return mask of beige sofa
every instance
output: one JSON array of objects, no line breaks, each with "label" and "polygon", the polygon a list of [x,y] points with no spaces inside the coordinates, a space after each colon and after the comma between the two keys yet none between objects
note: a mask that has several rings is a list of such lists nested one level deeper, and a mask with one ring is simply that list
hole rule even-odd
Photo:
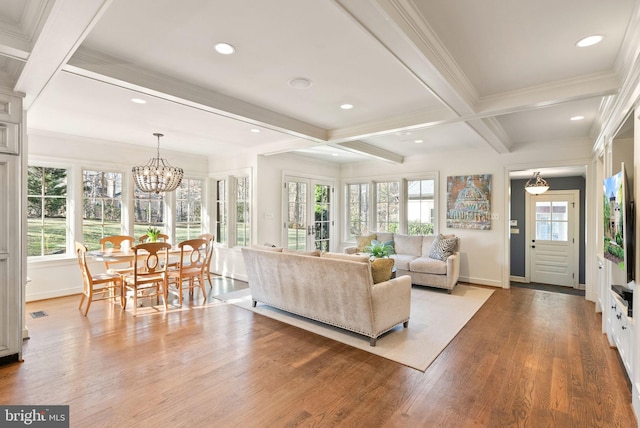
[{"label": "beige sofa", "polygon": [[242,248],[248,280],[254,307],[260,302],[302,316],[361,334],[370,338],[370,345],[375,346],[377,338],[400,323],[407,327],[410,314],[411,282],[409,276],[398,276],[394,279],[374,284],[369,261],[367,256],[351,256],[340,253],[325,253],[320,256],[315,256],[284,252],[280,249],[272,249]]},{"label": "beige sofa", "polygon": [[460,269],[460,255],[458,249],[458,239],[453,235],[444,235],[443,238],[450,239],[455,239],[455,246],[452,253],[444,261],[430,257],[434,240],[439,236],[435,235],[406,235],[383,232],[373,232],[367,236],[358,238],[358,245],[345,248],[344,253],[353,254],[361,252],[373,238],[381,242],[393,242],[395,254],[389,256],[395,259],[396,275],[410,275],[413,284],[446,289],[450,294],[458,281]]}]

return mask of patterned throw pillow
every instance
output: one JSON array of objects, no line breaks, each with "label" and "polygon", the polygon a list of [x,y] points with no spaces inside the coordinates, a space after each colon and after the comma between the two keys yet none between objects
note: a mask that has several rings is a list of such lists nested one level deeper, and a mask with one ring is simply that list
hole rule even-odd
[{"label": "patterned throw pillow", "polygon": [[429,257],[438,260],[445,261],[455,250],[457,242],[457,238],[445,238],[441,233],[434,241],[431,248]]}]

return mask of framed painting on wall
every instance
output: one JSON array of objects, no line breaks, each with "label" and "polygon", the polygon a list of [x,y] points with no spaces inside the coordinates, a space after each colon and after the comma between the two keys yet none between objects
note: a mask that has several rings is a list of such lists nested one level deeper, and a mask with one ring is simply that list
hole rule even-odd
[{"label": "framed painting on wall", "polygon": [[447,176],[447,203],[446,226],[450,228],[464,229],[491,230],[491,208],[490,204],[491,196],[491,174],[484,174],[480,175]]}]

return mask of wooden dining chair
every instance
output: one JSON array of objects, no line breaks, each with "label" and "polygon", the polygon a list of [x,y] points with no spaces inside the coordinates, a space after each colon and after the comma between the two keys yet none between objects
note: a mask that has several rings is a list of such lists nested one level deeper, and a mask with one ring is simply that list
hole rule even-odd
[{"label": "wooden dining chair", "polygon": [[177,266],[171,268],[167,270],[164,290],[165,290],[165,302],[168,297],[169,292],[177,295],[181,307],[183,300],[184,284],[187,283],[187,287],[190,295],[193,295],[193,291],[197,285],[201,289],[203,297],[203,304],[206,303],[207,296],[204,284],[204,279],[206,263],[210,242],[202,238],[195,238],[197,239],[186,240],[179,243],[180,253],[180,257]]},{"label": "wooden dining chair", "polygon": [[[104,237],[100,240],[101,250],[102,252],[112,249],[115,251],[119,251],[123,249],[123,246],[130,248],[134,246],[135,238],[131,236],[123,235],[113,235]],[[108,273],[114,273],[121,274],[131,272],[133,268],[133,259],[121,259],[119,260],[104,261],[105,269]]]},{"label": "wooden dining chair", "polygon": [[[157,242],[169,242],[169,237],[167,234],[159,233],[157,238]],[[138,240],[139,243],[143,243],[148,242],[149,238],[149,234],[144,234],[139,237]]]},{"label": "wooden dining chair", "polygon": [[214,249],[214,245],[213,244],[216,237],[212,234],[208,233],[203,233],[197,237],[201,239],[206,239],[209,243],[209,248],[207,254],[207,258],[205,262],[205,275],[209,282],[211,288],[212,288],[212,284],[210,268],[212,258]]},{"label": "wooden dining chair", "polygon": [[121,276],[114,273],[107,273],[91,274],[86,259],[87,248],[84,244],[75,241],[75,249],[80,270],[83,282],[83,291],[78,309],[81,309],[85,299],[87,302],[83,315],[87,316],[91,303],[96,300],[101,300],[110,299],[115,301],[122,293],[121,286]]},{"label": "wooden dining chair", "polygon": [[[138,298],[143,297],[155,297],[158,304],[160,295],[164,296],[163,287],[165,283],[166,265],[169,255],[170,244],[165,242],[152,242],[148,243],[141,243],[131,248],[134,254],[133,267],[133,272],[126,274],[122,277],[123,282],[122,306],[125,310],[129,297],[133,297],[133,316],[137,315]],[[167,301],[165,297],[164,302],[164,308],[167,309]]]}]

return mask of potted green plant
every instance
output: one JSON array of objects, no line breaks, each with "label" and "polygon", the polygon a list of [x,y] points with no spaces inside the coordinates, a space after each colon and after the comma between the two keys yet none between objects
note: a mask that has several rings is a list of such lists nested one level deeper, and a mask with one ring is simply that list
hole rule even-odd
[{"label": "potted green plant", "polygon": [[373,241],[370,245],[364,248],[364,251],[368,253],[375,258],[385,258],[394,253],[394,249],[390,244],[377,241]]},{"label": "potted green plant", "polygon": [[150,242],[156,242],[159,234],[160,234],[160,230],[158,228],[154,227],[149,227],[147,230],[147,235],[148,237]]}]

